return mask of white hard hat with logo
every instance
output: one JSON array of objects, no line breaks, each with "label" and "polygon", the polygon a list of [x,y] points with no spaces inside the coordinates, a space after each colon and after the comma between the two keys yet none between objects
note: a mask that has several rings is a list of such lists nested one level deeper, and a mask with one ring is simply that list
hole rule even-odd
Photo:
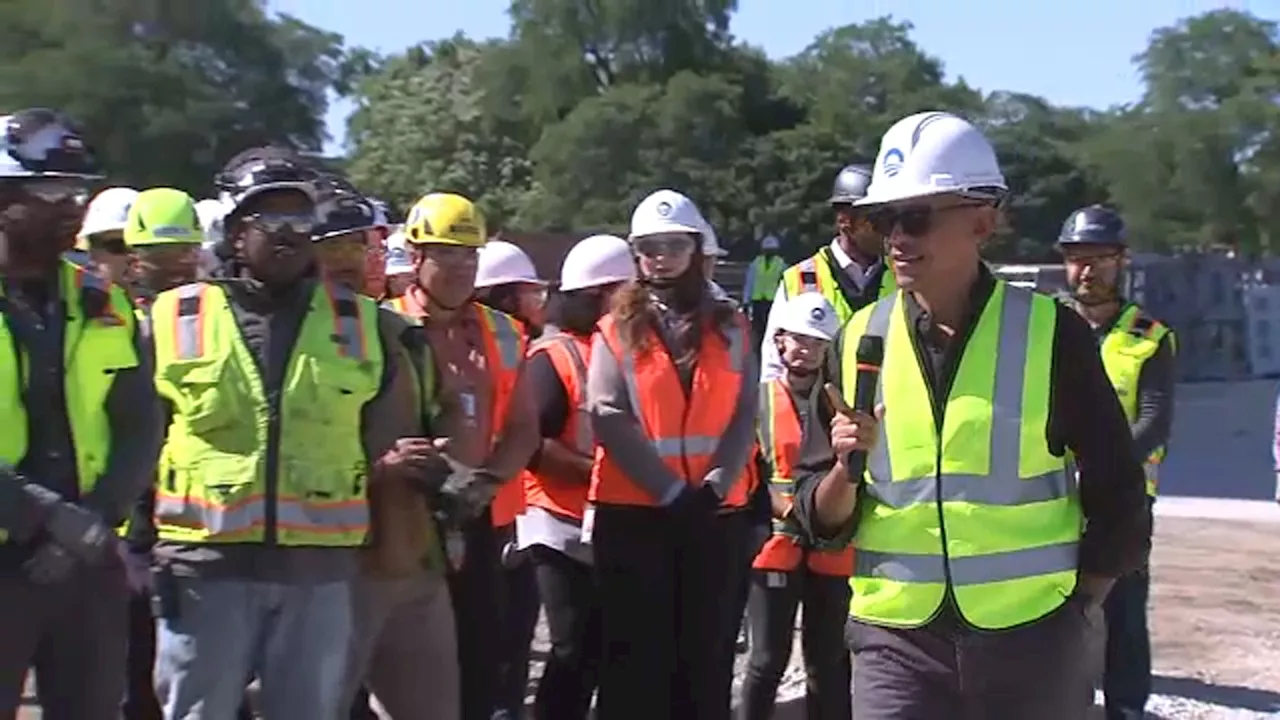
[{"label": "white hard hat with logo", "polygon": [[564,292],[628,281],[636,277],[635,265],[629,244],[621,238],[613,235],[593,235],[580,241],[571,248],[563,262],[560,275],[560,290]]},{"label": "white hard hat with logo", "polygon": [[415,271],[409,254],[407,242],[402,230],[390,234],[384,242],[386,252],[384,269],[387,276],[411,274]]},{"label": "white hard hat with logo", "polygon": [[123,232],[126,226],[129,212],[138,196],[140,191],[126,187],[111,187],[101,191],[89,202],[83,222],[76,238],[82,241],[99,233],[116,231]]},{"label": "white hard hat with logo", "polygon": [[807,292],[795,296],[786,300],[779,313],[776,330],[812,337],[828,341],[832,340],[839,330],[839,323],[835,310],[827,299],[819,293]]},{"label": "white hard hat with logo", "polygon": [[667,189],[661,189],[652,193],[641,201],[633,212],[630,225],[630,240],[648,236],[672,233],[686,233],[702,235],[705,244],[708,239],[710,227],[693,201],[681,193]]},{"label": "white hard hat with logo", "polygon": [[992,145],[982,133],[970,123],[950,113],[933,111],[914,114],[895,123],[883,136],[866,196],[853,202],[855,206],[879,205],[917,198],[953,193],[1000,199],[1008,190]]},{"label": "white hard hat with logo", "polygon": [[539,279],[531,258],[519,247],[509,242],[494,239],[479,248],[475,287],[482,288],[512,283],[519,283],[545,285],[546,283]]}]

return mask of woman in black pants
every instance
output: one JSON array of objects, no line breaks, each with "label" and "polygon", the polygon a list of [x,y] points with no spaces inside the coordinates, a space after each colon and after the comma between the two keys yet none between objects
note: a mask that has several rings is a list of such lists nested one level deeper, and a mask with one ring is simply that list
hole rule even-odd
[{"label": "woman in black pants", "polygon": [[719,511],[745,506],[755,470],[748,462],[753,453],[758,371],[745,318],[732,304],[712,297],[702,271],[701,246],[709,227],[688,197],[663,189],[642,200],[632,217],[631,240],[641,279],[623,286],[594,338],[588,374],[588,405],[597,442],[584,534],[590,537],[599,584],[603,648],[597,711],[599,720],[728,720],[730,713],[732,643],[724,641],[737,619],[732,598],[742,571],[733,561],[741,557],[747,513]]}]

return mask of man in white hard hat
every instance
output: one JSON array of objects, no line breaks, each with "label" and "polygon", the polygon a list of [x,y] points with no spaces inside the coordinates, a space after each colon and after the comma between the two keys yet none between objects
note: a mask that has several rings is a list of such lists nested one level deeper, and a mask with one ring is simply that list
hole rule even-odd
[{"label": "man in white hard hat", "polygon": [[[902,290],[855,313],[840,333],[825,371],[828,397],[808,425],[832,430],[808,435],[802,457],[827,459],[805,463],[798,474],[795,517],[819,538],[848,538],[855,550],[849,636],[854,658],[854,715],[859,718],[954,717],[961,707],[966,717],[1073,720],[1086,716],[1097,668],[1090,657],[1100,621],[1099,607],[1115,578],[1142,566],[1150,537],[1142,469],[1135,456],[1126,418],[1105,373],[1087,322],[1052,299],[995,279],[982,262],[979,249],[993,235],[1007,187],[991,144],[973,125],[947,112],[925,112],[900,120],[884,135],[863,206],[874,229],[888,239],[888,259]],[[852,410],[862,365],[880,365],[875,415]]]},{"label": "man in white hard hat", "polygon": [[713,298],[719,300],[732,302],[731,296],[714,279],[718,262],[728,255],[728,252],[719,245],[717,235],[709,222],[703,219],[704,227],[702,233],[703,273]]},{"label": "man in white hard hat", "polygon": [[760,242],[760,253],[752,262],[746,272],[742,297],[743,303],[752,322],[752,327],[756,343],[762,343],[765,336],[767,320],[785,268],[785,262],[779,255],[781,244],[779,239],[774,235],[766,235]]},{"label": "man in white hard hat", "polygon": [[140,193],[136,189],[125,187],[112,187],[101,191],[89,202],[81,228],[76,237],[75,252],[86,260],[86,267],[117,284],[127,285],[127,276],[130,262],[128,248],[124,239],[124,233],[130,209]]},{"label": "man in white hard hat", "polygon": [[401,297],[414,281],[415,273],[413,263],[402,231],[397,230],[386,239],[385,266],[386,290],[384,300]]}]

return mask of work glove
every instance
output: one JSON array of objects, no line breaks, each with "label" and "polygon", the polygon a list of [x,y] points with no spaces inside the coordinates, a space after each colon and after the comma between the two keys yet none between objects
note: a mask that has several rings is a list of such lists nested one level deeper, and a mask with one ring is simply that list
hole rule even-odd
[{"label": "work glove", "polygon": [[107,526],[97,514],[82,507],[64,502],[53,505],[45,524],[45,530],[52,542],[70,554],[73,558],[90,565],[100,564],[111,552],[115,537],[112,529]]},{"label": "work glove", "polygon": [[450,466],[450,473],[439,488],[440,501],[446,513],[459,522],[466,522],[480,517],[492,502],[501,485],[497,478],[485,471],[463,465],[443,454]]},{"label": "work glove", "polygon": [[46,542],[38,547],[34,554],[24,565],[28,579],[38,584],[53,584],[63,582],[69,579],[76,569],[77,561],[70,553],[52,542]]}]

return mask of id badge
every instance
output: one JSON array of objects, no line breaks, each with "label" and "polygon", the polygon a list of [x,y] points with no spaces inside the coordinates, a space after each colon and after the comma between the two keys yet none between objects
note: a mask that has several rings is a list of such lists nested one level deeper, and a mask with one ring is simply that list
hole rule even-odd
[{"label": "id badge", "polygon": [[581,533],[581,542],[586,545],[590,545],[592,541],[596,509],[594,505],[589,504],[585,507]]},{"label": "id badge", "polygon": [[477,406],[475,394],[470,392],[464,392],[459,395],[461,407],[466,418],[471,421],[475,420],[477,416]]}]

